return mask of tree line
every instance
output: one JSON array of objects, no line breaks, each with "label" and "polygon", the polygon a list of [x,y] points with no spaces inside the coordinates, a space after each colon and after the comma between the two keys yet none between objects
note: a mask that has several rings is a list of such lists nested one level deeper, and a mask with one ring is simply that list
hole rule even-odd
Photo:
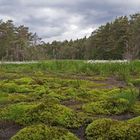
[{"label": "tree line", "polygon": [[45,43],[38,37],[36,33],[31,33],[28,28],[23,25],[17,27],[13,23],[13,21],[9,20],[5,22],[0,21],[0,60],[12,60],[10,61],[18,60],[20,61],[25,60],[34,60],[57,59],[107,59],[105,60],[114,59],[127,59],[131,60],[140,58],[140,14],[138,13],[133,15],[127,16],[122,16],[115,19],[114,21],[106,23],[105,25],[100,26],[97,30],[93,31],[89,38],[85,37],[81,39],[66,41],[68,40],[62,41],[54,41],[51,43]]},{"label": "tree line", "polygon": [[16,61],[31,60],[36,60],[41,59],[42,55],[41,55],[43,51],[41,47],[39,48],[38,49],[38,45],[41,45],[41,39],[36,35],[38,34],[29,32],[29,28],[24,26],[25,25],[15,26],[12,20],[9,20],[5,22],[1,20],[0,21],[0,60]]}]

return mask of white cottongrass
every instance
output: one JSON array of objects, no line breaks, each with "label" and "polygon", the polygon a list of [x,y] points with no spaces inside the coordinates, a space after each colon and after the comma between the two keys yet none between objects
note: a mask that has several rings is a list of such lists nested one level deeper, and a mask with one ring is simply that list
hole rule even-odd
[{"label": "white cottongrass", "polygon": [[29,64],[38,63],[38,61],[12,61],[14,62],[10,61],[12,62],[8,61],[0,61],[0,64]]},{"label": "white cottongrass", "polygon": [[131,61],[127,60],[89,60],[85,62],[89,63],[129,63]]}]

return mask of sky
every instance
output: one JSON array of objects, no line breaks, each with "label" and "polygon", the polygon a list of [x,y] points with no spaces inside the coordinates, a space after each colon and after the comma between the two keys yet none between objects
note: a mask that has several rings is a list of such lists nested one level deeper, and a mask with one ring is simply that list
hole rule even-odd
[{"label": "sky", "polygon": [[9,20],[13,20],[16,25],[24,25],[28,27],[29,27],[31,32],[36,32],[40,38],[41,37],[45,42],[51,42],[54,40],[60,41],[81,38],[85,36],[89,36],[93,31],[103,24],[104,24],[111,21],[117,17],[136,13],[140,11],[140,0],[0,0],[0,19],[3,19],[4,21]]}]

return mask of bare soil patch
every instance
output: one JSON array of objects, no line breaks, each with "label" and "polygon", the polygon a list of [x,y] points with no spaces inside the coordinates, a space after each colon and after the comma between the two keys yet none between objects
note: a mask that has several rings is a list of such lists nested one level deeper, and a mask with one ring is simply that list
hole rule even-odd
[{"label": "bare soil patch", "polygon": [[86,140],[85,131],[86,127],[84,126],[82,126],[76,129],[69,129],[69,131],[73,133],[81,140]]},{"label": "bare soil patch", "polygon": [[61,102],[61,104],[66,106],[70,108],[76,110],[74,111],[78,111],[82,110],[82,107],[83,103],[79,101],[72,99],[68,100],[65,100]]},{"label": "bare soil patch", "polygon": [[7,121],[0,121],[0,140],[10,140],[10,138],[16,134],[22,127],[19,125],[13,122]]}]

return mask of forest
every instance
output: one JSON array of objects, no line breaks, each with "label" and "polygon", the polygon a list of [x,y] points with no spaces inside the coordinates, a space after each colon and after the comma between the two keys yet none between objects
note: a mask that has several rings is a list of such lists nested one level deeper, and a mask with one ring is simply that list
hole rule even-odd
[{"label": "forest", "polygon": [[19,61],[36,60],[59,59],[70,59],[85,60],[92,59],[99,60],[97,59],[104,60],[118,60],[122,59],[132,60],[140,58],[140,46],[139,42],[140,38],[140,14],[138,13],[128,16],[124,16],[118,17],[114,20],[103,25],[94,31],[92,33],[89,37],[85,37],[77,40],[54,41],[50,43],[45,42],[39,37],[38,37],[37,33],[31,33],[28,27],[22,25],[17,27],[12,20],[5,21],[1,20],[0,23],[0,60],[5,61]]}]

